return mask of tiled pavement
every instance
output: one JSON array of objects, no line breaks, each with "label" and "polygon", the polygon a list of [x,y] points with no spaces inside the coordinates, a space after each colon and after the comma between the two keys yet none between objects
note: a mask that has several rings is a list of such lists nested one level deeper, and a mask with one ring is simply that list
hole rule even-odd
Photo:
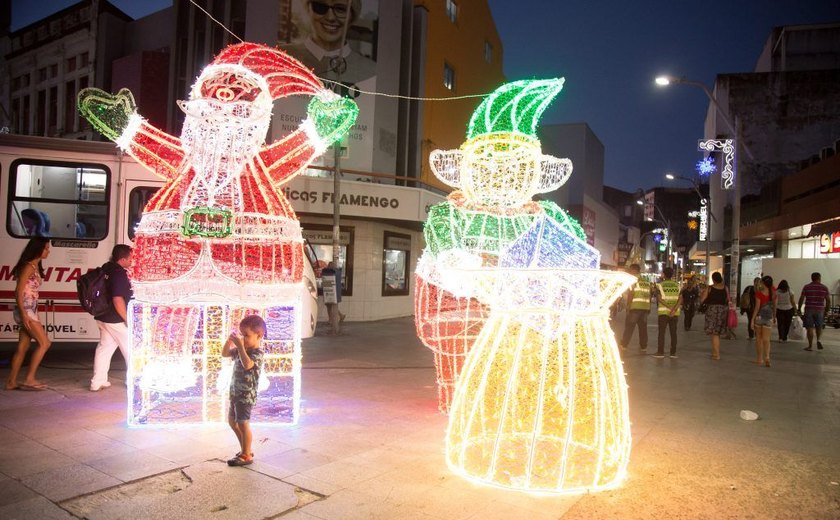
[{"label": "tiled pavement", "polygon": [[[226,426],[133,430],[125,426],[124,366],[117,354],[112,387],[93,394],[86,389],[92,360],[91,347],[58,347],[48,354],[40,378],[52,386],[48,392],[0,391],[0,518],[177,518],[390,519],[723,518],[840,518],[840,331],[827,329],[822,352],[802,352],[803,342],[773,343],[773,368],[754,366],[752,344],[745,339],[723,341],[721,362],[710,361],[708,340],[700,331],[680,332],[680,358],[659,360],[640,354],[634,342],[624,355],[630,394],[634,445],[626,485],[616,490],[580,496],[535,496],[473,485],[449,473],[443,459],[443,436],[446,419],[437,413],[431,353],[418,344],[410,318],[368,323],[347,323],[343,336],[319,336],[304,342],[302,421],[294,427],[255,428],[256,463],[248,468],[228,468],[223,462],[235,449],[235,439]],[[742,409],[756,410],[761,419],[750,423],[738,418]],[[655,324],[651,317],[649,353],[655,351]],[[8,359],[10,345],[5,345],[1,357]]]}]

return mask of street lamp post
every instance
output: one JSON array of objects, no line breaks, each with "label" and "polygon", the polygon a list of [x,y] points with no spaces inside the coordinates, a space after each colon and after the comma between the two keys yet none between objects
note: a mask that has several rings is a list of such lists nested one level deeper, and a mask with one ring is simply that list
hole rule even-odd
[{"label": "street lamp post", "polygon": [[[670,173],[665,176],[667,180],[674,180],[678,179],[690,182],[694,191],[698,196],[701,202],[705,206],[710,218],[716,221],[716,219],[707,201],[706,197],[704,197],[699,188],[699,185],[695,179],[679,175],[671,174]],[[705,278],[707,283],[709,282],[710,244],[710,223],[709,219],[706,219],[705,224],[705,230],[706,234],[705,239]]]},{"label": "street lamp post", "polygon": [[[738,294],[738,270],[740,259],[740,235],[741,175],[737,168],[738,154],[735,154],[736,165],[735,169],[736,173],[734,181],[734,196],[732,216],[732,247],[730,277],[729,287],[732,294]],[[747,154],[751,161],[755,163],[755,157],[747,146],[742,142],[738,130],[737,125],[733,123],[728,115],[723,109],[714,95],[708,87],[701,82],[686,79],[686,78],[667,75],[655,77],[655,83],[660,86],[667,86],[673,83],[694,86],[702,89],[728,127],[735,140],[735,145],[741,147]],[[707,275],[710,268],[707,263]]]}]

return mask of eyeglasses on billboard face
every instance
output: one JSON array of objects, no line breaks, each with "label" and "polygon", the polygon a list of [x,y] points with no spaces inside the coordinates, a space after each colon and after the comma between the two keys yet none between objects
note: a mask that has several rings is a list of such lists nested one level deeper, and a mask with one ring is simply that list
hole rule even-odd
[{"label": "eyeglasses on billboard face", "polygon": [[324,2],[312,1],[309,4],[314,13],[320,16],[326,15],[329,10],[332,10],[335,16],[339,18],[344,18],[347,16],[349,9],[347,5],[343,3],[329,4]]}]

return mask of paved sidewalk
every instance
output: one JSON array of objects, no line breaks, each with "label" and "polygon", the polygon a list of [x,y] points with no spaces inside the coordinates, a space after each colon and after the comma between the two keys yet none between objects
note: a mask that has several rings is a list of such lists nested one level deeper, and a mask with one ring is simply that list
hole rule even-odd
[{"label": "paved sidewalk", "polygon": [[[409,519],[746,518],[840,518],[840,331],[828,329],[824,337],[825,351],[803,352],[804,342],[772,343],[773,368],[753,366],[754,351],[741,324],[738,340],[722,341],[722,361],[709,360],[709,339],[699,331],[680,332],[679,359],[659,359],[639,354],[635,337],[624,357],[630,392],[633,444],[628,481],[617,490],[581,496],[541,497],[478,486],[450,474],[442,456],[446,418],[437,413],[432,356],[416,339],[411,318],[368,323],[346,323],[343,336],[318,336],[304,342],[302,421],[294,427],[255,428],[256,463],[246,468],[228,468],[223,461],[236,450],[235,438],[226,426],[130,430],[125,425],[124,365],[116,356],[111,388],[93,394],[87,390],[93,356],[91,347],[60,347],[48,353],[40,377],[52,387],[46,392],[0,391],[0,518],[164,518]],[[648,353],[655,353],[656,325],[650,317]],[[738,418],[742,409],[757,411],[761,419],[750,423]],[[0,354],[8,359],[9,345]]]}]

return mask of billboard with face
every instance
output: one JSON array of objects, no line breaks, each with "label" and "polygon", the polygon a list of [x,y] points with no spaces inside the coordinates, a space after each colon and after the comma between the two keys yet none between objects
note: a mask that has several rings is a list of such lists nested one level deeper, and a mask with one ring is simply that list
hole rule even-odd
[{"label": "billboard with face", "polygon": [[[311,68],[322,79],[336,82],[333,90],[356,100],[360,110],[358,120],[342,144],[342,168],[372,171],[375,100],[373,96],[361,94],[358,90],[376,91],[376,84],[379,8],[379,0],[277,0],[280,2],[278,32],[278,46]],[[305,115],[305,101],[295,99],[279,105],[275,110],[275,132],[282,135],[296,127]],[[322,156],[321,165],[329,166],[333,165],[333,155],[328,153]]]}]

